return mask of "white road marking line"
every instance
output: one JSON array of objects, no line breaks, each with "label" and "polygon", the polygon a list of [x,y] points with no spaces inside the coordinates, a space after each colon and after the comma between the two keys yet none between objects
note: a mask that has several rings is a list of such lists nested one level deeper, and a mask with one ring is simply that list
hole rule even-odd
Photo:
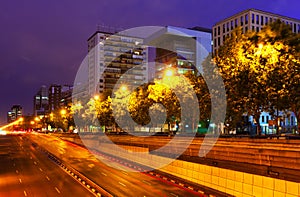
[{"label": "white road marking line", "polygon": [[150,185],[152,184],[144,180],[142,182],[147,184]]},{"label": "white road marking line", "polygon": [[179,196],[173,193],[169,193],[172,195],[176,197],[177,197]]},{"label": "white road marking line", "polygon": [[39,169],[40,171],[44,171],[40,168]]},{"label": "white road marking line", "polygon": [[49,182],[50,180],[50,179],[47,175],[46,178]]},{"label": "white road marking line", "polygon": [[34,164],[37,165],[37,162],[34,161]]},{"label": "white road marking line", "polygon": [[118,182],[119,184],[125,187],[126,187],[126,185],[120,182]]},{"label": "white road marking line", "polygon": [[22,183],[22,181],[19,177],[19,182]]},{"label": "white road marking line", "polygon": [[129,174],[123,171],[122,172],[123,174],[127,175]]},{"label": "white road marking line", "polygon": [[59,194],[60,192],[60,191],[56,186],[55,189]]},{"label": "white road marking line", "polygon": [[101,173],[102,175],[106,176],[108,175],[102,172]]},{"label": "white road marking line", "polygon": [[27,194],[25,190],[23,192],[25,197],[26,195],[27,197]]},{"label": "white road marking line", "polygon": [[17,175],[19,172],[17,169],[16,171]]}]

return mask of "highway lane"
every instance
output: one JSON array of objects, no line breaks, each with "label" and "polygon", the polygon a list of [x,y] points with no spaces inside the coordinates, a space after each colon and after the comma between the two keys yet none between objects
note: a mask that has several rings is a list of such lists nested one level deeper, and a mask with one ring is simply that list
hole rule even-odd
[{"label": "highway lane", "polygon": [[[91,179],[99,185],[113,194],[117,196],[168,196],[172,197],[181,196],[200,196],[200,194],[192,193],[190,190],[181,188],[176,185],[171,184],[146,174],[137,172],[128,172],[130,169],[108,159],[104,164],[97,159],[94,155],[84,148],[62,140],[50,135],[30,135],[28,137],[55,155],[62,159],[74,168]],[[109,163],[109,166],[105,164]]]},{"label": "highway lane", "polygon": [[6,136],[0,136],[0,179],[0,196],[74,196],[93,196],[88,190],[84,188],[74,179],[67,174],[48,158],[44,153],[37,149],[32,143],[21,136],[8,135]]}]

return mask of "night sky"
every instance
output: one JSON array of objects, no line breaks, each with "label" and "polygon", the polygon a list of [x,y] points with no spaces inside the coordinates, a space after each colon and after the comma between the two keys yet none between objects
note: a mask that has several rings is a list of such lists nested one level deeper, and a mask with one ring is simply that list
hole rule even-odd
[{"label": "night sky", "polygon": [[142,26],[154,25],[161,26],[169,25],[183,27],[189,27],[200,26],[210,28],[218,21],[246,9],[254,8],[300,19],[300,14],[299,10],[300,4],[299,0],[254,0],[250,1],[242,0],[130,0],[79,0],[75,1],[67,0],[58,1],[38,0],[21,1],[11,0],[2,0],[0,4],[0,65],[0,90],[1,94],[0,101],[0,125],[6,121],[6,113],[13,104],[21,104],[24,108],[25,115],[33,113],[33,97],[41,85],[48,85],[52,83],[65,84],[73,84],[76,72],[87,52],[87,38],[97,30],[97,25],[102,25],[124,29]]}]

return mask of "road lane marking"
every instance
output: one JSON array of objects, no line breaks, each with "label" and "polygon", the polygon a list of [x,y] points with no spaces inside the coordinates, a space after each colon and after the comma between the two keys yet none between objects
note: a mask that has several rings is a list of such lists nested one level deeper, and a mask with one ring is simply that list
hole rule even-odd
[{"label": "road lane marking", "polygon": [[60,191],[56,186],[55,189],[59,194],[60,192]]},{"label": "road lane marking", "polygon": [[150,185],[152,184],[144,180],[142,182],[147,184]]},{"label": "road lane marking", "polygon": [[123,174],[127,175],[129,174],[123,171],[122,172]]},{"label": "road lane marking", "polygon": [[37,162],[34,161],[34,164],[37,165]]},{"label": "road lane marking", "polygon": [[22,181],[19,177],[19,182],[22,183]]},{"label": "road lane marking", "polygon": [[42,173],[43,170],[40,168],[39,169]]},{"label": "road lane marking", "polygon": [[176,197],[177,197],[179,196],[173,193],[169,193],[172,195]]},{"label": "road lane marking", "polygon": [[106,176],[108,175],[102,172],[101,173],[102,175]]},{"label": "road lane marking", "polygon": [[17,175],[19,172],[17,169],[16,171]]},{"label": "road lane marking", "polygon": [[126,187],[126,185],[120,182],[118,182],[119,184],[125,187]]},{"label": "road lane marking", "polygon": [[50,180],[50,179],[47,175],[46,178],[49,182]]},{"label": "road lane marking", "polygon": [[27,194],[25,190],[23,192],[25,197],[26,195],[27,197]]}]

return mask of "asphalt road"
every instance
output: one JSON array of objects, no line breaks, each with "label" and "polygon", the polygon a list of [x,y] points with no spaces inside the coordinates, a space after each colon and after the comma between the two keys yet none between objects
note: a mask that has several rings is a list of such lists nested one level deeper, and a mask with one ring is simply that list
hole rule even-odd
[{"label": "asphalt road", "polygon": [[47,196],[51,197],[58,196],[93,196],[89,191],[80,185],[77,181],[67,174],[57,165],[47,157],[44,153],[39,150],[27,139],[21,136],[11,135],[7,135],[5,136],[0,136],[0,196],[8,196],[12,197],[27,196],[36,196],[40,197]]},{"label": "asphalt road", "polygon": [[50,135],[30,135],[29,138],[55,155],[92,180],[103,188],[111,193],[115,196],[136,196],[134,197],[165,196],[174,197],[187,196],[191,197],[196,196],[201,196],[200,194],[177,186],[140,172],[128,172],[128,168],[112,161],[107,161],[105,164],[98,160],[94,155],[84,148],[62,140]]}]

